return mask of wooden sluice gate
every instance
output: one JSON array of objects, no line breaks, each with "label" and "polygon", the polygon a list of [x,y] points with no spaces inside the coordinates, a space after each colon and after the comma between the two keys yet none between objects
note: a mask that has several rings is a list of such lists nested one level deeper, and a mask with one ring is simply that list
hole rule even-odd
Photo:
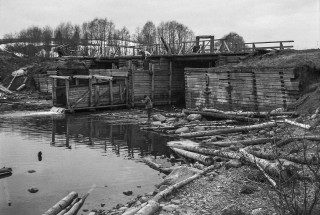
[{"label": "wooden sluice gate", "polygon": [[67,112],[68,111],[72,112],[76,110],[87,109],[91,109],[112,107],[127,106],[128,104],[128,93],[126,89],[128,84],[127,71],[116,71],[116,75],[112,75],[112,70],[104,70],[104,72],[110,74],[100,75],[94,73],[97,71],[91,70],[92,75],[84,75],[62,76],[50,76],[52,79],[52,96],[53,106],[60,107],[65,107]]}]

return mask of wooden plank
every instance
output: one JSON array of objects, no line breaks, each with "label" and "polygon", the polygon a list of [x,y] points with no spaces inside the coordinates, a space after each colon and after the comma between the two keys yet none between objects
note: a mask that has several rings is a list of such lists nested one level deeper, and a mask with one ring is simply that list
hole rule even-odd
[{"label": "wooden plank", "polygon": [[52,88],[52,106],[55,106],[57,103],[56,90],[57,84],[57,80],[55,79],[53,79]]},{"label": "wooden plank", "polygon": [[92,79],[89,79],[89,106],[90,108],[93,104],[93,100],[92,95],[93,97],[92,90]]},{"label": "wooden plank", "polygon": [[70,109],[70,105],[69,94],[69,79],[65,79],[65,83],[66,97],[66,105],[68,109]]},{"label": "wooden plank", "polygon": [[110,102],[111,106],[113,103],[113,98],[114,100],[113,95],[113,86],[111,85],[113,85],[112,81],[109,81],[109,86],[110,98]]}]

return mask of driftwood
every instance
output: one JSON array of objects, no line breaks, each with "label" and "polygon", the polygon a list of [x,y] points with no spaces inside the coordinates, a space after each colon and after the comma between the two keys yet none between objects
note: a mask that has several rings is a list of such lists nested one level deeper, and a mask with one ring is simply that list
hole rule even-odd
[{"label": "driftwood", "polygon": [[78,198],[74,199],[72,203],[65,208],[56,215],[65,215],[65,213],[71,209],[74,205],[76,203],[81,200],[81,198]]},{"label": "driftwood", "polygon": [[239,151],[243,160],[248,162],[252,164],[259,165],[265,172],[269,174],[277,177],[288,178],[294,174],[297,174],[297,166],[292,162],[284,160],[280,161],[271,162],[265,159],[259,158],[249,153],[245,150],[244,149],[240,149]]},{"label": "driftwood", "polygon": [[222,113],[218,113],[202,111],[192,111],[186,110],[185,113],[188,114],[201,114],[203,116],[211,117],[215,119],[222,120],[230,119],[233,120],[244,122],[256,122],[260,120],[252,118],[242,116],[230,115]]},{"label": "driftwood", "polygon": [[89,195],[89,193],[88,193],[84,195],[79,201],[75,203],[69,211],[66,211],[68,212],[63,215],[76,215],[84,203],[86,199]]},{"label": "driftwood", "polygon": [[174,148],[172,147],[171,149],[175,152],[185,157],[193,159],[198,161],[206,165],[209,165],[213,163],[213,159],[209,156],[204,156],[204,155],[192,152],[183,150],[184,149]]},{"label": "driftwood", "polygon": [[213,165],[204,169],[204,170],[199,173],[173,185],[155,195],[152,199],[148,201],[148,204],[138,211],[137,215],[150,215],[154,214],[158,210],[160,206],[158,202],[163,198],[169,195],[175,190],[176,190],[189,183],[203,175],[210,171],[211,171],[220,167],[221,167],[221,164],[217,165]]},{"label": "driftwood", "polygon": [[257,138],[255,139],[242,140],[228,141],[224,141],[210,142],[206,142],[205,145],[212,145],[222,147],[228,147],[232,145],[234,145],[241,144],[246,146],[250,145],[254,145],[265,144],[269,142],[277,141],[279,139],[277,138]]},{"label": "driftwood", "polygon": [[179,135],[182,137],[187,137],[185,138],[204,136],[208,136],[220,134],[234,133],[238,132],[247,131],[253,130],[266,128],[270,127],[274,127],[278,124],[276,122],[272,121],[273,122],[261,123],[263,124],[258,124],[247,126],[241,126],[233,128],[221,129],[217,130],[205,131],[194,132],[188,133],[183,133]]},{"label": "driftwood", "polygon": [[177,141],[171,141],[173,142],[168,142],[168,146],[172,149],[181,149],[202,154],[213,156],[218,156],[230,159],[240,159],[241,157],[239,153],[223,151],[221,150],[217,150],[205,148],[202,148],[197,146],[187,145],[177,144],[176,145]]},{"label": "driftwood", "polygon": [[286,119],[284,119],[284,122],[289,124],[297,126],[308,130],[309,129],[312,127],[309,125],[296,122]]},{"label": "driftwood", "polygon": [[173,171],[176,168],[166,168],[161,166],[161,165],[154,162],[149,158],[145,157],[141,160],[145,163],[153,169],[154,169],[167,174]]},{"label": "driftwood", "polygon": [[225,111],[223,111],[215,109],[203,109],[203,111],[209,112],[222,113],[227,114],[240,116],[253,117],[263,118],[271,116],[297,116],[300,115],[296,112],[273,112],[275,113],[267,112],[250,112],[252,111],[243,112]]},{"label": "driftwood", "polygon": [[72,191],[67,196],[62,199],[42,215],[56,215],[65,208],[73,202],[73,200],[77,198],[78,196],[78,194],[76,192]]},{"label": "driftwood", "polygon": [[[276,154],[271,152],[269,153],[265,152],[257,151],[250,150],[249,153],[257,157],[269,160],[284,159],[295,163],[302,164],[310,164],[308,165],[315,164],[320,164],[320,161],[318,157],[312,157],[305,155],[294,155],[290,154],[286,155],[280,154]],[[300,157],[301,156],[303,157]]]}]

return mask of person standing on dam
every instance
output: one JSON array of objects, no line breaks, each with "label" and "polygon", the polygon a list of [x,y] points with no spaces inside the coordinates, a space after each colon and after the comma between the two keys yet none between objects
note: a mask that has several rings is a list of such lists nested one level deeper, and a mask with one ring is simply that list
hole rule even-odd
[{"label": "person standing on dam", "polygon": [[150,117],[151,119],[152,108],[153,104],[152,106],[152,102],[149,96],[145,95],[144,94],[144,99],[142,101],[145,105],[145,109],[147,110],[148,120],[149,123],[151,121]]}]

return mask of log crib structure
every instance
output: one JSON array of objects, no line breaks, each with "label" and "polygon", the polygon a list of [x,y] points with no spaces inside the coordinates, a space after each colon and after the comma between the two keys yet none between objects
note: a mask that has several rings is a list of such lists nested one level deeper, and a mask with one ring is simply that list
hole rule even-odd
[{"label": "log crib structure", "polygon": [[[53,106],[66,108],[66,112],[72,112],[76,110],[86,109],[87,110],[93,110],[98,108],[119,107],[126,107],[128,104],[128,93],[127,89],[128,83],[128,72],[126,71],[107,69],[101,70],[91,70],[89,75],[58,76],[54,75],[50,76],[52,80],[52,98]],[[103,76],[99,74],[103,72]]]}]

